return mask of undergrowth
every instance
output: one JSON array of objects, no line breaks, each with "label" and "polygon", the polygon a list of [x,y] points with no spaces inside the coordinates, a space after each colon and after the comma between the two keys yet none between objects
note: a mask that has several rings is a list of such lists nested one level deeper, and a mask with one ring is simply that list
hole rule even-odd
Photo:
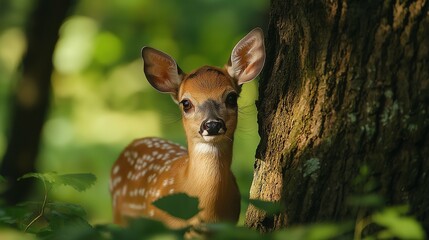
[{"label": "undergrowth", "polygon": [[[409,206],[385,206],[383,199],[373,191],[376,185],[374,181],[370,178],[369,169],[363,166],[355,182],[356,194],[348,198],[348,204],[356,208],[356,218],[349,221],[325,223],[317,223],[292,227],[262,234],[255,230],[240,226],[235,226],[227,223],[207,224],[175,230],[169,229],[160,222],[145,218],[131,220],[128,226],[124,228],[113,224],[101,224],[93,225],[88,222],[85,210],[80,206],[75,204],[55,201],[50,198],[50,191],[60,185],[65,185],[73,188],[79,192],[87,190],[96,181],[96,177],[89,173],[68,174],[46,173],[28,173],[17,180],[22,181],[28,178],[36,178],[41,184],[40,201],[29,201],[13,206],[0,205],[0,237],[2,228],[14,231],[24,239],[53,239],[72,240],[99,239],[103,240],[166,239],[182,239],[185,235],[197,238],[218,239],[291,239],[295,240],[320,239],[352,239],[356,240],[365,239],[425,239],[425,233],[420,223],[413,217],[408,215]],[[200,212],[198,199],[182,193],[169,195],[152,203],[157,207],[177,218],[190,219]],[[283,211],[282,204],[254,199],[248,199],[249,203],[253,205],[268,215],[277,215]],[[5,179],[0,176],[0,184],[6,184]]]}]

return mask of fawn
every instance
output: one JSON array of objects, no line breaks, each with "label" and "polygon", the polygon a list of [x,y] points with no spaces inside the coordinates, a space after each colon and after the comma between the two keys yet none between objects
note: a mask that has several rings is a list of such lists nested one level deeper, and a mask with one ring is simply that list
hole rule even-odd
[{"label": "fawn", "polygon": [[[149,47],[144,47],[141,53],[144,63],[144,73],[149,83],[160,92],[170,94],[175,102],[179,104],[182,114],[182,119],[187,139],[188,149],[169,141],[157,138],[144,138],[135,140],[125,148],[113,166],[111,172],[110,188],[113,204],[114,223],[125,225],[127,218],[145,216],[160,220],[172,228],[177,228],[204,222],[217,222],[222,221],[237,222],[240,210],[240,195],[235,178],[230,169],[232,158],[234,132],[236,128],[238,111],[237,99],[241,90],[241,85],[255,78],[262,70],[265,59],[265,51],[263,33],[260,28],[256,28],[239,41],[233,50],[230,59],[224,68],[205,66],[195,70],[189,74],[184,73],[169,55]],[[198,197],[201,210],[198,215],[188,221],[182,220],[169,215],[150,203],[164,196],[179,192]]]}]

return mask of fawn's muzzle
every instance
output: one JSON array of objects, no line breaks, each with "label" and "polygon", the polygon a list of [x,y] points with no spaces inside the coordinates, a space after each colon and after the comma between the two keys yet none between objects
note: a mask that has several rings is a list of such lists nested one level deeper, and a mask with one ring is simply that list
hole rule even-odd
[{"label": "fawn's muzzle", "polygon": [[224,122],[222,119],[211,119],[204,121],[201,125],[199,133],[203,136],[211,136],[215,135],[224,134],[226,131],[227,130]]}]

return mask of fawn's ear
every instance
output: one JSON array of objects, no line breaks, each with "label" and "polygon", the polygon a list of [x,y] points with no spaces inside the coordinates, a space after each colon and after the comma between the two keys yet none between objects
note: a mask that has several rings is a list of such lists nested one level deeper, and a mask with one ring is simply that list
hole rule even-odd
[{"label": "fawn's ear", "polygon": [[233,50],[229,61],[226,67],[229,75],[235,79],[236,79],[239,85],[243,84],[257,77],[261,71],[264,65],[265,59],[265,51],[263,31],[259,28],[255,28],[242,39],[236,45]]},{"label": "fawn's ear", "polygon": [[162,52],[152,48],[148,47],[143,47],[141,53],[144,63],[144,72],[147,79],[150,84],[156,89],[161,92],[167,93],[171,93],[174,99],[178,91],[179,87],[184,75],[182,71],[176,63],[174,59],[168,55]]}]

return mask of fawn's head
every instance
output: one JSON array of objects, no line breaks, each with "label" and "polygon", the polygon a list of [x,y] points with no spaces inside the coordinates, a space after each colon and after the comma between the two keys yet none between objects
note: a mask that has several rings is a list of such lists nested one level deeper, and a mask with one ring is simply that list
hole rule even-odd
[{"label": "fawn's head", "polygon": [[209,66],[205,66],[195,70],[188,74],[184,73],[176,63],[175,60],[168,55],[155,49],[148,47],[142,48],[142,57],[144,61],[144,71],[147,79],[152,86],[161,92],[170,93],[175,101],[179,104],[182,111],[182,117],[188,139],[196,143],[213,143],[227,139],[232,140],[237,121],[237,99],[241,90],[241,85],[255,78],[261,72],[265,59],[265,50],[262,29],[256,28],[239,41],[233,50],[230,59],[224,68],[220,68]]}]

